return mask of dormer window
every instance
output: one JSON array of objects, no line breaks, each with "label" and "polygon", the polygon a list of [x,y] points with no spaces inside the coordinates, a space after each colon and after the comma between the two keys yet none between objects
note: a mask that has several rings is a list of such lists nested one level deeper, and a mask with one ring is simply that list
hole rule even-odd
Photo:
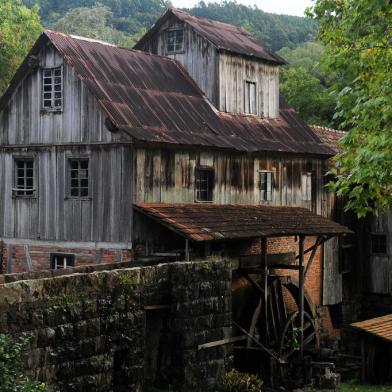
[{"label": "dormer window", "polygon": [[245,105],[244,112],[248,114],[257,114],[256,97],[256,83],[254,82],[249,81],[245,81],[245,97],[244,101]]},{"label": "dormer window", "polygon": [[55,68],[49,68],[43,69],[42,74],[42,109],[47,110],[51,110],[58,111],[62,110],[63,102],[63,76],[62,67]]},{"label": "dormer window", "polygon": [[178,29],[174,30],[171,30],[167,31],[166,36],[166,50],[168,54],[182,52],[184,48],[184,30],[182,29]]}]

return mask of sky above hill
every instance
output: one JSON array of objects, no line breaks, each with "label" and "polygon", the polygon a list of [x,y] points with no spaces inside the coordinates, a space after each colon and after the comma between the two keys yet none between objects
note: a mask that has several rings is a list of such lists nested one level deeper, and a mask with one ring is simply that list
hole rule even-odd
[{"label": "sky above hill", "polygon": [[[255,5],[263,11],[267,12],[292,15],[303,16],[305,8],[312,5],[312,0],[237,0],[237,2],[242,4],[251,6]],[[180,8],[186,8],[191,7],[197,4],[200,0],[172,0],[173,6]],[[205,0],[205,2],[210,2],[207,0]]]}]

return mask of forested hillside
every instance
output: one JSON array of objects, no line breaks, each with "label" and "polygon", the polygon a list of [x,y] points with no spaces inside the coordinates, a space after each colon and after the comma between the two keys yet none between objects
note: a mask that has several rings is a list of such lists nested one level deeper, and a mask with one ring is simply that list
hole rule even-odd
[{"label": "forested hillside", "polygon": [[[30,7],[35,4],[39,5],[42,23],[46,27],[65,31],[71,33],[109,40],[114,43],[129,46],[145,32],[165,10],[171,3],[167,0],[58,0],[24,0],[25,4]],[[200,2],[196,7],[186,10],[195,15],[243,26],[265,44],[274,50],[278,50],[283,47],[291,48],[301,43],[311,40],[315,35],[316,26],[315,22],[309,19],[292,16],[269,14],[264,12],[256,7],[248,7],[232,1],[224,1],[220,3],[208,3]]]}]

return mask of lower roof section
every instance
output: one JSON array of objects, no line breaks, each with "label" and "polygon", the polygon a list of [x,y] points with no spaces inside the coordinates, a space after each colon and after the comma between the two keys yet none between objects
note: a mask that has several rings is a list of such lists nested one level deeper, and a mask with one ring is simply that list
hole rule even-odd
[{"label": "lower roof section", "polygon": [[363,332],[365,332],[377,337],[383,339],[392,343],[392,313],[384,316],[371,319],[351,324],[352,327]]},{"label": "lower roof section", "polygon": [[315,214],[304,208],[283,206],[222,205],[197,203],[193,204],[145,203],[133,204],[136,210],[172,230],[178,234],[193,241],[199,242],[238,239],[247,239],[274,236],[283,236],[304,235],[308,236],[325,235],[340,235],[352,233],[348,228],[321,216]]}]

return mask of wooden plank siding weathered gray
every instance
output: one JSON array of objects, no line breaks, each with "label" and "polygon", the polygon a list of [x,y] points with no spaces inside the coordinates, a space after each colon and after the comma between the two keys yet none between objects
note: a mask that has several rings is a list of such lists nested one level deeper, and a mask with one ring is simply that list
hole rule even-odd
[{"label": "wooden plank siding weathered gray", "polygon": [[[132,174],[132,146],[126,141],[121,144],[119,134],[109,133],[104,124],[105,116],[98,106],[95,98],[75,74],[73,68],[63,63],[63,59],[51,44],[42,50],[39,57],[40,68],[27,76],[17,89],[5,110],[0,115],[0,184],[2,191],[0,206],[0,237],[49,240],[82,241],[131,242],[132,202],[131,198]],[[57,113],[41,111],[41,68],[63,66],[64,85],[63,111]],[[89,158],[90,194],[88,198],[71,198],[67,188],[69,184],[68,158]],[[11,190],[14,185],[14,161],[16,157],[34,157],[34,174],[36,191],[34,197],[16,197]]]}]

